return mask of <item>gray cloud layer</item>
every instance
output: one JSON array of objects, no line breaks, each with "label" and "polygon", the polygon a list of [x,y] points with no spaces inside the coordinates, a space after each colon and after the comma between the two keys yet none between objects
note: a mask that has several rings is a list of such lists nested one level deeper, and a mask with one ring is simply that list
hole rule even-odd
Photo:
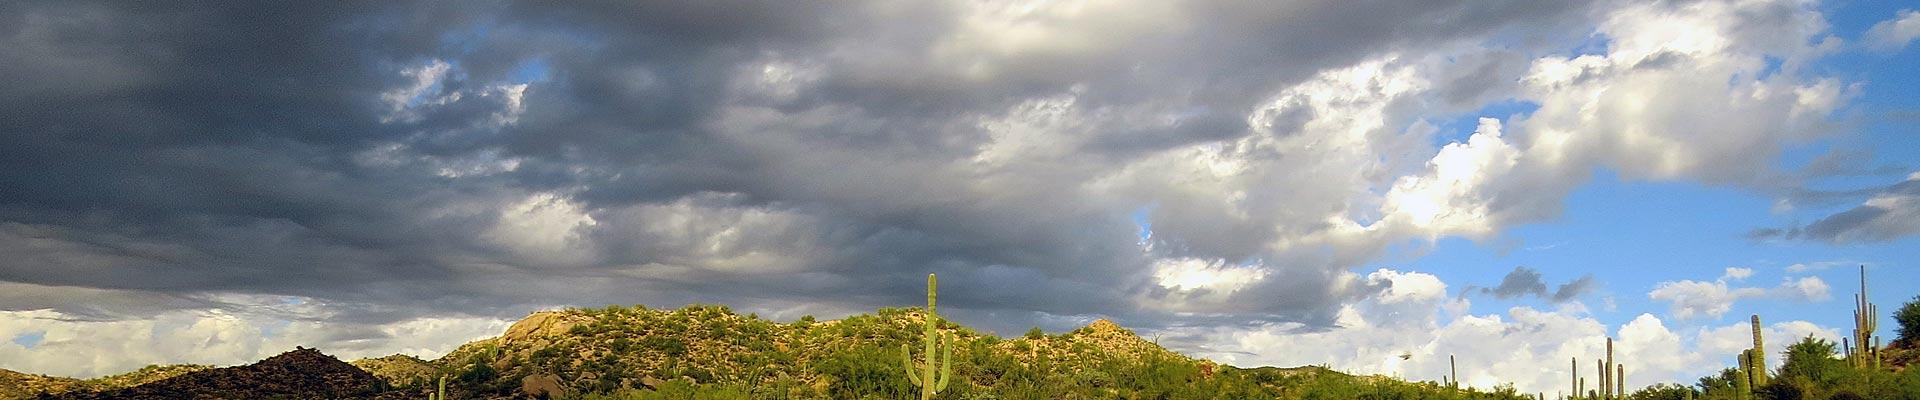
[{"label": "gray cloud layer", "polygon": [[1760,240],[1786,239],[1791,240],[1811,240],[1839,244],[1873,242],[1886,242],[1920,233],[1920,174],[1903,181],[1882,187],[1842,192],[1809,192],[1801,197],[1826,200],[1866,197],[1865,202],[1821,218],[1805,225],[1782,228],[1759,228],[1748,233],[1749,238]]},{"label": "gray cloud layer", "polygon": [[[566,7],[519,3],[242,6],[229,4],[15,3],[1,7],[0,73],[22,83],[0,95],[0,213],[3,281],[175,296],[224,291],[304,296],[365,309],[348,315],[378,320],[429,310],[495,314],[555,303],[727,301],[752,303],[906,304],[926,271],[947,276],[949,302],[962,309],[1069,314],[1136,314],[1131,298],[1151,289],[1129,212],[1156,203],[1155,236],[1191,255],[1235,259],[1269,257],[1262,244],[1299,227],[1266,219],[1229,222],[1161,193],[1178,182],[1128,182],[1138,199],[1091,194],[1085,184],[1156,151],[1253,133],[1240,115],[1273,90],[1363,56],[1511,29],[1533,32],[1581,9],[1545,1],[1420,3],[1137,5],[1112,18],[1047,16],[1030,47],[971,41],[962,34],[993,33],[957,16],[984,14],[959,3],[906,8],[884,3],[608,3]],[[1080,129],[1091,135],[1071,151],[984,167],[971,162],[993,138],[982,120],[1061,93],[1076,93],[1076,107],[1121,115]],[[1307,257],[1245,311],[1312,319],[1349,294],[1328,282],[1359,254]],[[498,229],[514,206],[557,212],[513,226],[536,232],[548,215],[588,215],[592,222],[529,242]],[[0,308],[47,307],[11,295]],[[535,77],[517,98],[504,93],[525,76]],[[94,301],[73,298],[56,306],[81,309]],[[1172,121],[1137,125],[1147,115],[1171,115]],[[547,204],[525,199],[550,193]]]},{"label": "gray cloud layer", "polygon": [[[783,2],[421,3],[255,5],[28,2],[0,5],[0,73],[22,84],[0,93],[0,255],[0,283],[64,291],[60,303],[0,293],[0,310],[46,308],[102,318],[221,304],[220,293],[298,296],[326,303],[338,321],[379,323],[432,312],[506,317],[553,304],[726,302],[745,309],[828,314],[916,303],[925,273],[941,273],[944,303],[965,321],[1012,333],[1032,323],[1060,327],[1088,314],[1121,317],[1137,325],[1274,319],[1328,327],[1339,305],[1385,289],[1357,282],[1347,269],[1373,259],[1394,242],[1444,235],[1487,236],[1502,226],[1557,214],[1560,198],[1600,163],[1643,165],[1628,176],[1738,182],[1767,159],[1720,148],[1768,154],[1799,125],[1757,120],[1728,146],[1640,151],[1600,131],[1548,152],[1573,156],[1486,163],[1504,182],[1404,181],[1432,169],[1436,128],[1419,115],[1458,115],[1519,94],[1532,57],[1591,34],[1592,3],[1576,1],[1429,1],[1425,2],[1114,3],[1085,10],[1025,10],[996,3]],[[1711,54],[1631,68],[1583,65],[1595,78],[1538,83],[1534,100],[1588,99],[1576,90],[1603,77],[1691,67],[1715,73],[1742,70],[1705,61]],[[1415,200],[1481,201],[1479,215],[1387,215],[1380,195],[1402,187],[1453,196]],[[1684,108],[1725,98],[1724,87],[1706,87],[1655,109],[1698,115],[1802,115]],[[1565,111],[1515,123],[1545,132],[1621,119]],[[1756,59],[1799,51],[1810,32],[1728,34],[1789,37],[1777,48],[1725,50]],[[1195,289],[1165,285],[1168,260],[1194,260]],[[1796,5],[1761,4],[1739,15],[1789,20],[1806,14]],[[1468,153],[1508,149],[1495,122],[1483,132]],[[1437,65],[1446,72],[1414,77],[1401,71]],[[1638,160],[1738,160],[1669,165]],[[1552,293],[1578,294],[1584,279]],[[1772,78],[1785,94],[1799,82]],[[1666,132],[1661,125],[1619,130]],[[1403,94],[1415,79],[1423,94]]]}]

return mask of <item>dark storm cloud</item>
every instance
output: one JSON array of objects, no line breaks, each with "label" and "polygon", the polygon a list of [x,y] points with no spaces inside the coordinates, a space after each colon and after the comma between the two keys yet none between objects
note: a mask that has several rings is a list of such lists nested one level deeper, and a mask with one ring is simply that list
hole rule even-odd
[{"label": "dark storm cloud", "polygon": [[1477,292],[1483,294],[1489,294],[1501,299],[1507,299],[1525,296],[1531,296],[1557,303],[1572,300],[1593,290],[1595,283],[1593,276],[1585,276],[1560,285],[1551,290],[1538,271],[1527,267],[1521,266],[1508,273],[1496,287],[1469,287],[1461,292],[1462,297],[1469,293]]},{"label": "dark storm cloud", "polygon": [[[1101,21],[1063,21],[1060,36],[1091,35],[1102,40],[1075,48],[975,49],[955,37],[965,5],[845,2],[435,3],[299,4],[18,2],[0,5],[0,75],[18,84],[0,93],[0,259],[0,281],[175,298],[230,292],[312,297],[344,308],[343,320],[389,320],[429,311],[508,316],[548,304],[727,302],[749,308],[814,303],[845,310],[915,303],[925,273],[944,276],[943,300],[970,315],[1011,316],[1010,328],[1071,315],[1110,315],[1156,325],[1172,318],[1135,302],[1159,297],[1130,216],[1144,199],[1090,194],[1086,185],[1145,155],[1192,144],[1250,135],[1244,116],[1274,91],[1327,69],[1393,51],[1410,51],[1485,35],[1536,32],[1583,12],[1565,1],[1181,4],[1168,10],[1189,22],[1104,27]],[[1162,197],[1155,239],[1179,256],[1269,260],[1271,278],[1208,312],[1305,321],[1329,321],[1333,307],[1367,291],[1336,285],[1345,269],[1371,258],[1371,247],[1269,255],[1262,247],[1278,237],[1327,229],[1262,219],[1226,223]],[[1077,106],[1124,115],[1084,122],[1089,139],[1069,152],[984,168],[973,160],[992,139],[982,120],[1060,93],[1076,93]],[[1481,74],[1452,77],[1448,100],[1468,103],[1491,95],[1484,77],[1516,68],[1514,55],[1469,60]],[[0,296],[0,310],[45,307],[45,302]],[[1130,190],[1151,194],[1170,182],[1149,182]],[[537,236],[545,223],[577,228]],[[505,212],[529,209],[523,227]],[[1176,115],[1172,122],[1147,124],[1153,115]],[[1311,114],[1277,119],[1296,126]]]}]

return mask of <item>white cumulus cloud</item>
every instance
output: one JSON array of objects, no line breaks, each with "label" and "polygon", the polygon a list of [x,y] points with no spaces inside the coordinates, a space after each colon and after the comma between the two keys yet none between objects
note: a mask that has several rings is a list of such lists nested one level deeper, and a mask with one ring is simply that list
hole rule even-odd
[{"label": "white cumulus cloud", "polygon": [[1719,318],[1728,312],[1736,302],[1746,299],[1765,298],[1799,301],[1821,301],[1830,299],[1830,288],[1821,278],[1808,276],[1799,278],[1787,278],[1779,286],[1772,288],[1730,286],[1729,280],[1725,278],[1709,282],[1690,280],[1666,281],[1660,282],[1648,294],[1649,299],[1670,304],[1670,315],[1680,319],[1703,317]]},{"label": "white cumulus cloud", "polygon": [[1896,18],[1875,24],[1866,34],[1866,40],[1873,48],[1881,50],[1897,50],[1905,47],[1915,39],[1920,37],[1920,13],[1912,9],[1900,10]]}]

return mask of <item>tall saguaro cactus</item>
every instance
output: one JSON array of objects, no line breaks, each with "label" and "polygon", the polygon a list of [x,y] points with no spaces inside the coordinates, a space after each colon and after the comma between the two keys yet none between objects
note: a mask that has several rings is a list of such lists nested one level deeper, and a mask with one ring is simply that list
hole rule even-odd
[{"label": "tall saguaro cactus", "polygon": [[1448,384],[1450,388],[1457,389],[1459,385],[1459,377],[1454,355],[1449,354],[1449,363],[1450,375]]},{"label": "tall saguaro cactus", "polygon": [[1577,396],[1581,393],[1580,380],[1578,373],[1579,365],[1576,356],[1571,359],[1570,371],[1571,375],[1570,383],[1571,389],[1571,396]]},{"label": "tall saguaro cactus", "polygon": [[1612,368],[1615,364],[1613,354],[1613,339],[1609,336],[1606,341],[1605,352],[1605,358],[1601,366],[1601,396],[1607,399],[1611,399],[1615,397],[1616,393],[1614,393],[1615,384],[1613,382],[1618,378],[1614,376]]},{"label": "tall saguaro cactus", "polygon": [[[954,344],[953,338],[938,331],[937,327],[938,315],[935,308],[936,302],[937,282],[934,274],[929,274],[927,281],[927,302],[923,342],[926,362],[920,363],[913,361],[909,348],[905,343],[901,347],[903,364],[907,371],[909,380],[913,385],[921,388],[921,400],[928,400],[947,387],[951,376],[951,351]],[[936,361],[935,355],[937,348],[940,355]],[[936,372],[935,361],[940,364]]]},{"label": "tall saguaro cactus", "polygon": [[1868,301],[1867,278],[1864,264],[1860,268],[1861,284],[1860,293],[1856,294],[1855,299],[1856,308],[1854,315],[1855,328],[1853,334],[1854,349],[1848,353],[1849,362],[1857,367],[1878,366],[1878,338],[1873,334],[1877,329],[1878,316],[1877,306]]}]

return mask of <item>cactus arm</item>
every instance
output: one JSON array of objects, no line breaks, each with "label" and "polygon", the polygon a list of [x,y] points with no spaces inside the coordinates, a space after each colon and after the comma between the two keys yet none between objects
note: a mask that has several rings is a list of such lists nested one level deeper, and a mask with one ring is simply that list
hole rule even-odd
[{"label": "cactus arm", "polygon": [[1736,399],[1745,400],[1750,398],[1751,394],[1751,388],[1747,380],[1743,379],[1735,379],[1735,392],[1734,394]]},{"label": "cactus arm", "polygon": [[1753,369],[1752,376],[1754,386],[1765,386],[1768,382],[1766,356],[1762,332],[1762,325],[1760,317],[1756,314],[1750,317],[1752,328],[1753,343],[1752,354],[1752,360],[1751,364]]},{"label": "cactus arm", "polygon": [[912,360],[909,348],[906,344],[901,344],[901,359],[909,380],[913,386],[921,386],[922,383],[917,373],[915,373],[918,369]]},{"label": "cactus arm", "polygon": [[942,335],[946,342],[942,349],[940,373],[934,389],[935,393],[945,390],[952,376],[951,367],[952,350],[954,338],[949,335]]},{"label": "cactus arm", "polygon": [[1881,337],[1875,337],[1872,356],[1873,362],[1873,367],[1877,369],[1881,368],[1881,355],[1880,351],[1881,347]]}]

